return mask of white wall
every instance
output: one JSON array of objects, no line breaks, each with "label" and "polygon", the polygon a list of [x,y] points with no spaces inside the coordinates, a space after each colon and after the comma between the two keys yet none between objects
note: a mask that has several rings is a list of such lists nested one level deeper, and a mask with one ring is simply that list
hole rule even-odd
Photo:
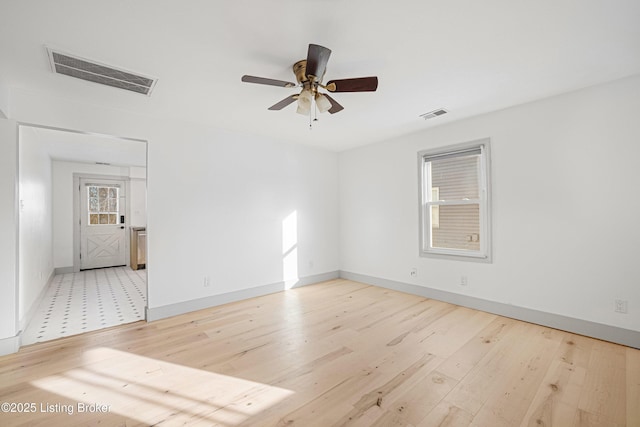
[{"label": "white wall", "polygon": [[130,185],[129,189],[130,193],[130,217],[128,221],[129,226],[135,226],[137,227],[146,226],[146,168],[138,167],[130,167],[130,171],[129,175],[130,179]]},{"label": "white wall", "polygon": [[9,115],[9,90],[7,86],[0,82],[0,118],[6,119]]},{"label": "white wall", "polygon": [[48,154],[43,148],[33,128],[25,127],[20,127],[19,132],[19,251],[19,315],[20,323],[24,328],[24,322],[27,315],[38,301],[38,297],[52,275],[53,271],[53,260],[52,241],[53,237],[52,220],[52,183],[51,160]]},{"label": "white wall", "polygon": [[[340,191],[341,269],[350,272],[457,293],[638,331],[640,327],[640,220],[640,166],[640,76],[607,84],[492,113],[385,142],[341,153],[339,157]],[[418,194],[417,151],[479,139],[491,137],[493,196],[493,264],[422,258],[418,256]],[[614,313],[615,298],[629,300],[629,314]],[[459,286],[461,274],[468,276],[468,287]],[[418,267],[418,277],[412,278],[409,273],[412,267]]]},{"label": "white wall", "polygon": [[129,167],[123,167],[54,160],[52,168],[53,180],[53,242],[54,268],[64,268],[73,267],[73,190],[73,174],[78,173],[129,177]]},{"label": "white wall", "polygon": [[[217,130],[187,126],[176,126],[164,131],[163,138],[152,139],[149,146],[148,183],[148,237],[150,278],[164,282],[163,290],[151,296],[151,306],[159,306],[284,281],[283,237],[283,222],[292,212],[297,211],[297,233],[298,277],[304,277],[338,270],[337,237],[337,154],[316,149],[266,140]],[[203,288],[204,276],[211,277],[211,288]],[[155,276],[161,270],[162,278]]]},{"label": "white wall", "polygon": [[17,253],[17,174],[17,126],[15,121],[0,118],[0,201],[0,222],[2,226],[0,234],[0,355],[15,351],[18,343],[16,336],[18,329],[17,312],[18,314],[16,273]]},{"label": "white wall", "polygon": [[[304,277],[338,270],[337,154],[326,151],[178,122],[158,121],[117,110],[81,104],[19,90],[12,92],[11,112],[14,118],[26,122],[77,130],[149,140],[147,176],[149,308],[153,308],[175,303],[283,281],[283,222],[294,210],[298,213],[297,230],[298,277]],[[205,275],[211,278],[211,287],[203,287]]]}]

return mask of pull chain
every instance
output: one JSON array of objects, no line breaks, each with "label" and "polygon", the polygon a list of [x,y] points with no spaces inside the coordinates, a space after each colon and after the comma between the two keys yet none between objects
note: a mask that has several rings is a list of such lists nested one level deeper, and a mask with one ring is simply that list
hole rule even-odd
[{"label": "pull chain", "polygon": [[312,121],[313,121],[318,121],[317,116],[317,106],[314,100],[313,103],[313,116],[314,116],[313,120],[312,119],[312,115],[310,110],[309,117],[309,129],[311,132],[312,128]]}]

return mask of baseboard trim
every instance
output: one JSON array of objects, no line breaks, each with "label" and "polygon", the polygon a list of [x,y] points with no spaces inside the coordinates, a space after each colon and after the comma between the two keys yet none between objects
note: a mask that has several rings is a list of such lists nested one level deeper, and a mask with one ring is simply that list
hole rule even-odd
[{"label": "baseboard trim", "polygon": [[70,267],[59,267],[54,269],[54,274],[56,275],[63,274],[67,274],[75,272],[74,271],[74,267],[72,266],[68,266]]},{"label": "baseboard trim", "polygon": [[40,291],[39,295],[34,301],[25,316],[20,320],[19,325],[19,330],[24,331],[28,325],[30,321],[34,316],[39,306],[54,278],[56,274],[55,270],[52,270],[45,284]]},{"label": "baseboard trim", "polygon": [[20,334],[11,337],[0,339],[0,356],[11,354],[18,352],[21,343]]},{"label": "baseboard trim", "polygon": [[340,278],[346,279],[394,290],[458,305],[544,326],[619,344],[634,348],[640,349],[640,331],[636,331],[613,326],[570,317],[502,303],[479,298],[391,280],[374,277],[346,271],[340,271]]},{"label": "baseboard trim", "polygon": [[287,289],[300,287],[339,278],[340,274],[338,270],[334,271],[300,278],[291,287],[284,281],[217,295],[182,302],[153,308],[146,308],[146,320],[149,322],[182,314],[238,301],[270,294],[283,291]]}]

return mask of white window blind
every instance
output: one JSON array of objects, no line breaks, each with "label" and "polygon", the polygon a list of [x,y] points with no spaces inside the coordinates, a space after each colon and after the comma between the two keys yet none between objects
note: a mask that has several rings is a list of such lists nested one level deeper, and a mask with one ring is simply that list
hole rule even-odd
[{"label": "white window blind", "polygon": [[439,255],[462,256],[485,259],[489,257],[488,195],[487,164],[487,143],[420,153],[421,183],[421,255]]}]

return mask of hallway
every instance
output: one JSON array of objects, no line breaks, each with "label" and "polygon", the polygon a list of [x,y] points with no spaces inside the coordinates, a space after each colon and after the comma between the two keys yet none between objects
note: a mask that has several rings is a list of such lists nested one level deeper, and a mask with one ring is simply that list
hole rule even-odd
[{"label": "hallway", "polygon": [[126,266],[82,271],[78,273],[61,274],[54,277],[22,337],[22,345],[26,345],[78,334],[145,319],[147,269],[133,270]]}]

